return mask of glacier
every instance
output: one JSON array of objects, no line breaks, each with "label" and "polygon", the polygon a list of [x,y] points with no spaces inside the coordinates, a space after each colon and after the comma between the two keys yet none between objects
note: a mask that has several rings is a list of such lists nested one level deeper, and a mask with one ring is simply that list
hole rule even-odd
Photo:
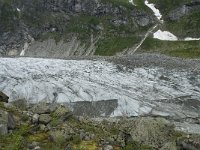
[{"label": "glacier", "polygon": [[[114,111],[111,116],[119,116],[126,115],[131,116],[146,115],[151,114],[165,116],[174,116],[181,106],[177,105],[169,106],[165,101],[171,99],[183,96],[189,96],[199,100],[200,98],[200,75],[187,72],[183,70],[167,69],[160,67],[136,67],[132,69],[103,60],[65,60],[55,59],[29,58],[22,57],[20,58],[0,58],[0,90],[7,94],[10,98],[9,101],[14,101],[20,99],[25,99],[30,103],[35,103],[43,101],[48,102],[70,103],[73,102],[88,101],[92,102],[95,101],[117,99],[118,101],[118,106]],[[180,114],[185,110],[180,109]]]}]

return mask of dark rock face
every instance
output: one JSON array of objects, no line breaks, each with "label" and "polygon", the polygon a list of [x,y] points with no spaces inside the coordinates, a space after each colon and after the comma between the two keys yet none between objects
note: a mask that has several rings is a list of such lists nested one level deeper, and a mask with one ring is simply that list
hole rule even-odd
[{"label": "dark rock face", "polygon": [[169,11],[169,19],[173,21],[177,21],[178,20],[182,17],[196,11],[199,11],[200,7],[200,1],[196,0],[195,0],[190,3],[185,4],[181,6],[176,9],[171,11],[170,13]]},{"label": "dark rock face", "polygon": [[4,102],[8,103],[8,101],[9,97],[7,95],[0,91],[0,102]]}]

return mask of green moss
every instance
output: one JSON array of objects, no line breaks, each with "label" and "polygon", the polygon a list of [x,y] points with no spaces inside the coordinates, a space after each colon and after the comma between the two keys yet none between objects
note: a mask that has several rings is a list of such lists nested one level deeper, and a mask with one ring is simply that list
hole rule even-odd
[{"label": "green moss", "polygon": [[34,141],[39,142],[41,142],[49,138],[48,137],[49,135],[47,133],[41,132],[42,133],[38,133],[31,135],[29,135],[28,138],[27,138],[30,143]]},{"label": "green moss", "polygon": [[80,144],[81,140],[79,135],[74,135],[72,139],[73,139],[72,142],[74,144]]},{"label": "green moss", "polygon": [[55,117],[53,117],[51,122],[50,123],[50,124],[52,127],[61,126],[63,122],[59,119],[61,118]]}]

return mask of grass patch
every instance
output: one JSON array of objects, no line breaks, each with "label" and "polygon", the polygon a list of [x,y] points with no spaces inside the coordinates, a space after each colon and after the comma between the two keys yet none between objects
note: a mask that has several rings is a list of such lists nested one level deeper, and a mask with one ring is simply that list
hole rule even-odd
[{"label": "grass patch", "polygon": [[16,131],[11,134],[5,135],[0,137],[0,143],[1,147],[5,150],[24,150],[26,147],[25,143],[27,143],[23,141],[27,140],[25,138],[27,135],[30,129],[30,126],[26,124],[25,125],[21,125]]},{"label": "grass patch", "polygon": [[50,136],[46,133],[41,132],[43,133],[38,133],[31,135],[28,136],[28,141],[31,142],[36,141],[37,142],[41,142],[49,138],[47,137]]},{"label": "grass patch", "polygon": [[135,45],[134,44],[138,43],[140,39],[139,38],[134,36],[126,37],[116,37],[112,36],[112,37],[105,38],[101,40],[97,43],[97,48],[95,54],[95,55],[110,56],[114,55],[119,52],[121,52],[126,49],[131,47]]},{"label": "grass patch", "polygon": [[197,13],[193,13],[189,15],[183,16],[185,17],[180,18],[180,20],[176,21],[170,21],[166,22],[165,27],[168,30],[176,35],[176,36],[181,37],[198,37],[200,36],[199,32],[200,34],[200,16],[199,12],[195,12]]},{"label": "grass patch", "polygon": [[98,150],[99,148],[99,150],[101,149],[96,146],[98,144],[96,142],[92,141],[84,141],[80,142],[80,143],[76,145],[72,145],[72,149],[77,150]]},{"label": "grass patch", "polygon": [[151,38],[147,38],[141,47],[141,51],[146,52],[155,52],[168,55],[171,56],[186,58],[200,58],[200,42],[198,41],[163,41],[156,39]]}]

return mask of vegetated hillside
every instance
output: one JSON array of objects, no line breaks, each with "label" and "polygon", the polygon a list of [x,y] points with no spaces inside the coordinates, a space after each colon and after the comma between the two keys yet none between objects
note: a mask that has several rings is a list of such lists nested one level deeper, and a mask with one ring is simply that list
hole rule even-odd
[{"label": "vegetated hillside", "polygon": [[[200,36],[200,1],[198,0],[192,0],[194,1],[186,0],[171,0],[167,1],[163,0],[149,0],[150,2],[155,4],[156,8],[158,8],[163,16],[164,22],[164,23],[161,27],[162,30],[165,30],[170,32],[177,36],[180,40],[185,39],[183,38],[188,37],[199,38]],[[149,37],[144,43],[141,47],[141,52],[156,52],[169,55],[171,56],[187,58],[200,58],[200,45],[199,41],[162,41]]]},{"label": "vegetated hillside", "polygon": [[[75,55],[81,56],[84,55],[115,55],[129,49],[134,49],[141,40],[147,31],[157,23],[157,20],[152,11],[145,5],[143,0],[135,0],[134,2],[135,6],[128,2],[128,0],[52,0],[0,0],[0,56],[20,56],[18,55],[24,56],[47,57],[65,57]],[[200,37],[199,32],[199,2],[197,1],[191,2],[186,0],[184,1],[179,0],[167,2],[169,1],[150,0],[149,2],[155,3],[157,8],[162,12],[165,23],[162,26],[162,28],[168,30],[181,38],[188,36],[195,37]],[[184,6],[188,10],[184,13],[181,13]],[[157,47],[157,51],[163,47]],[[194,48],[193,44],[187,43]],[[146,51],[149,49],[142,49]]]},{"label": "vegetated hillside", "polygon": [[177,36],[181,38],[188,37],[194,37],[199,38],[200,36],[200,1],[198,0],[192,0],[194,1],[188,0],[167,0],[169,1],[161,0],[151,0],[149,1],[153,3],[157,5],[156,6],[161,12],[165,21],[165,29],[173,33]]},{"label": "vegetated hillside", "polygon": [[[0,19],[2,20],[0,23],[0,31],[2,36],[0,37],[1,53],[3,55],[9,54],[9,50],[15,50],[15,54],[18,55],[22,49],[25,42],[31,43],[32,40],[39,41],[44,41],[50,38],[54,38],[57,44],[62,40],[65,42],[69,42],[73,37],[77,37],[77,42],[81,40],[80,48],[82,45],[82,49],[86,50],[94,43],[97,50],[95,54],[104,55],[104,50],[106,55],[112,55],[121,50],[132,46],[140,40],[139,35],[144,32],[155,23],[155,17],[148,12],[132,5],[128,1],[118,0],[113,0],[107,1],[103,0],[99,1],[91,0],[76,1],[74,0],[70,1],[62,0],[61,1],[55,0],[53,1],[37,0],[32,1],[28,0],[13,1],[15,0],[0,0]],[[75,55],[79,52],[75,51],[69,55]],[[120,46],[112,46],[117,43],[120,43]],[[66,46],[75,46],[71,43]],[[84,51],[81,55],[85,55]]]}]

